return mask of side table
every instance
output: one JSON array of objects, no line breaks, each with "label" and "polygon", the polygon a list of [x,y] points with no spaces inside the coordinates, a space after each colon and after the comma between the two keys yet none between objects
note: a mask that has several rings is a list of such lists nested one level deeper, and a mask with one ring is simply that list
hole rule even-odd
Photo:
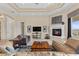
[{"label": "side table", "polygon": [[27,52],[31,52],[31,46],[27,46],[26,49]]}]

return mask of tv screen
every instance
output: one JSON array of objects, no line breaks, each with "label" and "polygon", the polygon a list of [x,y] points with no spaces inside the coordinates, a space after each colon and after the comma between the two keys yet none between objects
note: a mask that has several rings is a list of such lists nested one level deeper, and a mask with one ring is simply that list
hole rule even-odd
[{"label": "tv screen", "polygon": [[41,27],[33,27],[33,31],[36,32],[37,32],[41,31]]}]

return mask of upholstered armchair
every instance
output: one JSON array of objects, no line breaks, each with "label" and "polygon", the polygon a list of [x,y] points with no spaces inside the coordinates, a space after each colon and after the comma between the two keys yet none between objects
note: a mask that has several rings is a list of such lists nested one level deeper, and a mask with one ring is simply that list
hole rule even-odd
[{"label": "upholstered armchair", "polygon": [[26,48],[27,46],[27,44],[30,40],[30,36],[24,35],[19,35],[14,39],[13,44],[13,45],[15,49],[18,48]]}]

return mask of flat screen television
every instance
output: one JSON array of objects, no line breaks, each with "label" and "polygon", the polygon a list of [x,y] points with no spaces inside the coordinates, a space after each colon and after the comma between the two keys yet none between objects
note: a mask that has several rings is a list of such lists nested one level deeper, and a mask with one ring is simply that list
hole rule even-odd
[{"label": "flat screen television", "polygon": [[57,36],[61,36],[61,29],[52,29],[52,35]]},{"label": "flat screen television", "polygon": [[33,32],[40,32],[41,31],[41,27],[33,27]]}]

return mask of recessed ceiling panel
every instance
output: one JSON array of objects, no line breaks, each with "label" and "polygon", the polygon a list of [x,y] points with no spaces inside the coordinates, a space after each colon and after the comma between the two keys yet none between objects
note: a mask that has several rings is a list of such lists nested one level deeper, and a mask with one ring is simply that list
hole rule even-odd
[{"label": "recessed ceiling panel", "polygon": [[40,11],[46,12],[55,10],[60,8],[65,4],[63,3],[13,3],[15,4],[10,4],[12,7],[18,11],[23,12],[42,12]]},{"label": "recessed ceiling panel", "polygon": [[16,3],[16,6],[20,8],[47,8],[48,7],[48,3]]},{"label": "recessed ceiling panel", "polygon": [[[0,7],[1,13],[7,15],[8,13],[9,17],[11,14],[12,17],[19,16],[46,16],[54,14],[58,12],[61,12],[59,11],[63,12],[69,10],[68,9],[69,6],[69,8],[73,7],[74,3],[72,6],[72,4],[60,3],[9,3],[7,4],[3,3],[5,4],[0,4]],[[64,10],[64,11],[60,11],[63,10]],[[67,9],[67,10],[66,10],[66,9]]]}]

